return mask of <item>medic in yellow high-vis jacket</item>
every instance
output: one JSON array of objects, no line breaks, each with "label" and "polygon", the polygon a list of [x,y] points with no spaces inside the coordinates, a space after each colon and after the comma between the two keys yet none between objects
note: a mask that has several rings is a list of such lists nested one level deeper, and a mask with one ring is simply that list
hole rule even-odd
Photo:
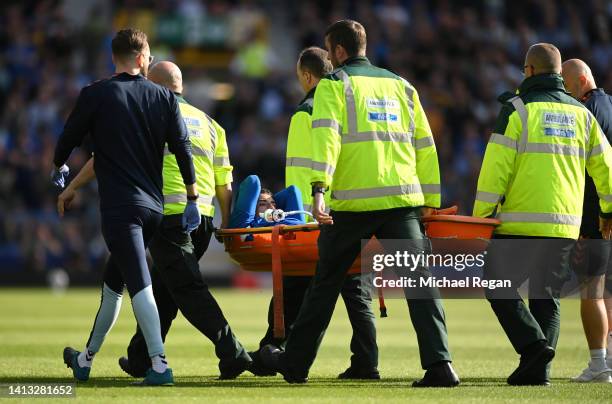
[{"label": "medic in yellow high-vis jacket", "polygon": [[581,221],[585,175],[585,167],[594,180],[600,197],[600,206],[604,216],[612,211],[612,150],[593,115],[581,104],[566,93],[561,76],[557,74],[541,74],[525,79],[516,95],[510,94],[500,97],[503,106],[488,144],[480,174],[473,214],[480,217],[494,216],[503,222],[496,230],[497,234],[578,239]]},{"label": "medic in yellow high-vis jacket", "polygon": [[386,70],[375,67],[364,57],[354,57],[320,81],[315,94],[312,119],[312,146],[313,174],[310,183],[320,183],[331,187],[330,205],[333,211],[346,211],[359,212],[418,206],[439,207],[441,202],[439,169],[436,149],[429,125],[415,88],[404,79]]},{"label": "medic in yellow high-vis jacket", "polygon": [[[214,217],[214,208],[212,201],[216,191],[215,186],[231,184],[233,168],[230,163],[224,128],[203,112],[187,103],[182,97],[177,95],[180,110],[189,133],[195,170],[197,174],[197,184],[200,195],[198,199],[198,205],[201,215]],[[164,155],[163,172],[164,215],[169,215],[182,213],[187,201],[184,187],[175,156],[166,149]]]},{"label": "medic in yellow high-vis jacket", "polygon": [[302,196],[304,210],[311,211],[312,207],[310,203],[312,199],[311,194],[312,158],[311,135],[311,119],[313,100],[316,87],[308,92],[297,108],[291,119],[288,133],[286,157],[285,182],[286,187],[293,185],[299,188]]}]

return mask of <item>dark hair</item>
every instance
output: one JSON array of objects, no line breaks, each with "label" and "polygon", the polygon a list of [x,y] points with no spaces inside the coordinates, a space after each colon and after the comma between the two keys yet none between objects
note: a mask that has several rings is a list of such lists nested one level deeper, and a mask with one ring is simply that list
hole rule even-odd
[{"label": "dark hair", "polygon": [[142,52],[147,45],[147,36],[142,30],[129,28],[118,31],[112,41],[112,54],[119,57],[125,57],[133,54]]},{"label": "dark hair", "polygon": [[318,47],[308,47],[301,52],[299,56],[298,62],[300,69],[305,70],[311,73],[317,78],[321,78],[332,71],[333,69],[331,62],[327,59],[327,51]]},{"label": "dark hair", "polygon": [[273,194],[269,189],[265,188],[262,187],[260,191],[260,195],[263,194],[268,194],[272,196]]},{"label": "dark hair", "polygon": [[359,22],[352,20],[340,20],[329,26],[325,33],[325,37],[329,37],[329,41],[332,49],[339,45],[345,49],[349,57],[352,57],[364,52],[366,48],[366,33],[364,27]]}]

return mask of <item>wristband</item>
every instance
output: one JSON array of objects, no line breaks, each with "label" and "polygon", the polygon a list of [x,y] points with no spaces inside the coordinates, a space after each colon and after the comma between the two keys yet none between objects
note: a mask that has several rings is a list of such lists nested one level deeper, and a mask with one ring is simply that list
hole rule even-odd
[{"label": "wristband", "polygon": [[315,194],[320,193],[324,195],[325,194],[327,189],[325,187],[319,186],[312,186],[312,191],[311,196],[315,197]]}]

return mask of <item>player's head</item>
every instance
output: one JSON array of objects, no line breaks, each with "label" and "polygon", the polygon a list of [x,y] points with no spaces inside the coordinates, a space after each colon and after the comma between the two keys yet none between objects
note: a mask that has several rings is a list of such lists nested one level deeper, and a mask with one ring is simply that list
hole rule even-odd
[{"label": "player's head", "polygon": [[147,40],[147,36],[143,31],[136,29],[129,28],[118,31],[112,41],[112,54],[113,62],[118,70],[134,70],[138,69],[142,74],[146,76],[148,72],[148,68],[153,59],[151,55],[149,46]]},{"label": "player's head", "polygon": [[266,188],[262,188],[257,202],[257,214],[265,212],[268,209],[276,209],[276,204],[271,191]]},{"label": "player's head", "polygon": [[324,49],[317,47],[309,47],[302,51],[299,56],[296,69],[298,80],[303,90],[307,92],[316,86],[322,77],[331,72],[333,68],[328,58],[328,53]]},{"label": "player's head", "polygon": [[148,74],[148,78],[155,83],[167,88],[172,92],[180,94],[183,92],[182,75],[181,71],[177,65],[169,61],[160,61],[151,67]]},{"label": "player's head", "polygon": [[359,56],[365,56],[366,50],[366,33],[364,28],[360,23],[353,20],[341,20],[334,23],[328,27],[325,33],[325,45],[328,51],[328,55],[334,67],[338,67],[349,58]]},{"label": "player's head", "polygon": [[524,73],[526,78],[536,75],[542,74],[561,73],[561,56],[559,50],[554,45],[547,43],[539,43],[531,46],[526,55],[524,65]]},{"label": "player's head", "polygon": [[584,94],[592,89],[596,88],[595,80],[589,67],[585,62],[579,59],[571,59],[566,61],[562,65],[562,74],[564,81],[566,90],[570,92],[574,98],[580,99]]}]

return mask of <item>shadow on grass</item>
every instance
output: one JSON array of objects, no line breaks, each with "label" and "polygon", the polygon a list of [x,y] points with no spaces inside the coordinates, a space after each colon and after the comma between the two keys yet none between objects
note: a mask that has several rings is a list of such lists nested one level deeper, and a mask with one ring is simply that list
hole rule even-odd
[{"label": "shadow on grass", "polygon": [[[286,383],[281,377],[265,377],[243,376],[233,380],[219,380],[211,376],[180,376],[176,377],[176,388],[225,388],[280,388],[337,387],[348,388],[353,387],[357,388],[367,386],[368,389],[403,389],[410,388],[414,378],[384,378],[380,380],[341,380],[334,378],[323,378],[315,377],[310,379],[308,383],[299,385]],[[109,388],[140,387],[132,385],[142,380],[126,377],[94,377],[86,382],[77,382],[77,388]],[[34,376],[36,377],[21,376],[17,377],[0,377],[0,383],[72,383],[75,379],[68,377]],[[462,378],[461,387],[498,387],[507,385],[505,378]],[[552,382],[563,381],[563,378]]]}]

